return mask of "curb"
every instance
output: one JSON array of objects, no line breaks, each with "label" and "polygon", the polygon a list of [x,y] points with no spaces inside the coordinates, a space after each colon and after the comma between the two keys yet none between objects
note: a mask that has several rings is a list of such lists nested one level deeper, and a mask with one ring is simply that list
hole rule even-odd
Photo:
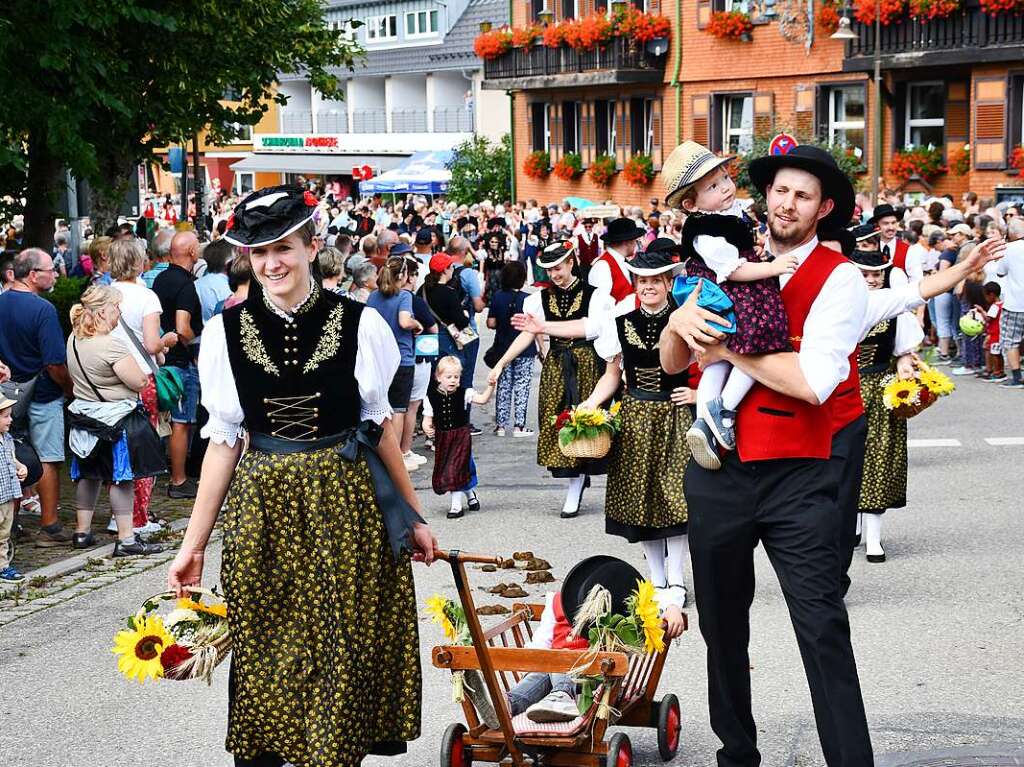
[{"label": "curb", "polygon": [[[85,568],[92,559],[109,557],[113,554],[114,544],[111,543],[76,554],[68,558],[23,574],[25,578],[24,584],[38,578],[44,578],[50,580],[74,573]],[[176,532],[186,527],[190,518],[181,518],[170,523],[169,528]],[[15,586],[7,590],[16,590],[19,586]]]}]

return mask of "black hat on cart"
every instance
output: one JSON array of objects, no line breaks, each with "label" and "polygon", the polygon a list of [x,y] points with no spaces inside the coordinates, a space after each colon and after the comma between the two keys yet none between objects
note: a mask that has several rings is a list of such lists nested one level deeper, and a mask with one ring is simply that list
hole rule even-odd
[{"label": "black hat on cart", "polygon": [[632,565],[620,559],[607,555],[597,555],[585,559],[576,564],[565,577],[561,590],[563,612],[571,624],[593,587],[599,585],[607,589],[611,596],[611,608],[612,614],[626,615],[626,601],[637,588],[637,580],[642,581],[643,577]]}]

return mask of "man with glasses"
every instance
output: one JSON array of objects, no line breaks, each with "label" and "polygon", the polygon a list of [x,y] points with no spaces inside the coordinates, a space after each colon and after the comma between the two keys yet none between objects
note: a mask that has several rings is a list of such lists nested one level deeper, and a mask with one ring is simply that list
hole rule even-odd
[{"label": "man with glasses", "polygon": [[36,541],[38,547],[70,546],[71,538],[63,530],[57,515],[60,467],[64,460],[64,396],[72,396],[71,380],[66,365],[65,340],[54,305],[39,295],[52,289],[56,275],[51,255],[38,248],[31,248],[18,253],[13,262],[13,285],[0,296],[0,357],[10,368],[12,380],[21,383],[34,381],[27,413],[27,437],[43,465],[43,474],[37,485],[41,512],[40,529]]}]

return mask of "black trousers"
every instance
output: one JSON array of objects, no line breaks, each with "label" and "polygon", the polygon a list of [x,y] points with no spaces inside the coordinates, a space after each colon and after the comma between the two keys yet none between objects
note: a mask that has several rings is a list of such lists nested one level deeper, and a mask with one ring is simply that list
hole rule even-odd
[{"label": "black trousers", "polygon": [[831,457],[829,462],[837,480],[837,501],[842,521],[840,537],[841,571],[840,575],[841,595],[845,597],[851,585],[849,572],[855,548],[857,519],[859,511],[859,500],[864,468],[867,430],[866,417],[862,415],[833,436]]},{"label": "black trousers", "polygon": [[846,613],[839,586],[841,517],[837,508],[835,473],[827,460],[794,459],[741,463],[734,452],[729,452],[720,471],[707,471],[691,460],[684,477],[689,513],[689,538],[700,629],[707,645],[710,722],[723,744],[717,755],[718,767],[758,767],[762,760],[756,746],[757,732],[751,709],[749,609],[753,599],[755,583],[753,551],[761,542],[782,585],[809,685],[820,742],[828,767],[871,767],[873,758]]}]

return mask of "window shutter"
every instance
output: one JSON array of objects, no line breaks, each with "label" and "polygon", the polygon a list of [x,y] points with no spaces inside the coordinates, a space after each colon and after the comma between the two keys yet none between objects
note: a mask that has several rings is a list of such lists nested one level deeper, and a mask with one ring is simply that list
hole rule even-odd
[{"label": "window shutter", "polygon": [[651,145],[651,154],[654,167],[656,170],[660,170],[662,163],[663,128],[662,111],[662,100],[658,98],[651,99],[651,132],[652,136]]},{"label": "window shutter", "polygon": [[1008,89],[1006,76],[997,77],[979,77],[975,79],[975,90],[973,128],[973,164],[976,169],[1001,169],[1006,167],[1007,159],[1006,139],[1007,135],[1006,125]]},{"label": "window shutter", "polygon": [[647,6],[648,6],[647,10],[653,14],[661,14],[661,0],[648,0]]},{"label": "window shutter", "polygon": [[550,157],[551,165],[554,166],[561,157],[562,151],[562,130],[561,103],[554,102],[548,105],[549,113],[549,133]]},{"label": "window shutter", "polygon": [[[798,85],[795,90],[794,109],[794,130],[798,141],[805,141],[815,135],[817,121],[815,116],[821,112],[816,109],[818,98],[817,92],[814,86]],[[819,91],[823,94],[828,91],[822,87]]]},{"label": "window shutter", "polygon": [[[901,151],[906,144],[907,134],[906,126],[907,122],[907,84],[903,82],[896,82],[892,110],[892,147],[894,151]],[[872,107],[874,102],[872,96]]]},{"label": "window shutter", "polygon": [[691,102],[691,134],[692,140],[706,147],[710,148],[709,116],[709,104],[710,98],[706,95],[693,96]]},{"label": "window shutter", "polygon": [[582,150],[581,154],[584,167],[589,167],[593,160],[596,154],[596,147],[594,111],[594,102],[580,102],[581,117],[582,121]]},{"label": "window shutter", "polygon": [[774,119],[773,92],[758,92],[753,95],[754,108],[753,129],[753,136],[757,138],[772,137],[774,128]]},{"label": "window shutter", "polygon": [[623,164],[632,156],[631,121],[631,99],[624,99],[619,102],[620,112],[618,139],[623,158]]},{"label": "window shutter", "polygon": [[531,147],[531,151],[543,150],[543,145],[538,145],[537,140],[537,135],[534,124],[534,104],[532,103],[527,105],[526,113],[527,117],[527,133]]},{"label": "window shutter", "polygon": [[711,17],[713,8],[711,0],[697,0],[697,11],[696,16],[697,24],[697,28],[703,30],[709,24]]}]

